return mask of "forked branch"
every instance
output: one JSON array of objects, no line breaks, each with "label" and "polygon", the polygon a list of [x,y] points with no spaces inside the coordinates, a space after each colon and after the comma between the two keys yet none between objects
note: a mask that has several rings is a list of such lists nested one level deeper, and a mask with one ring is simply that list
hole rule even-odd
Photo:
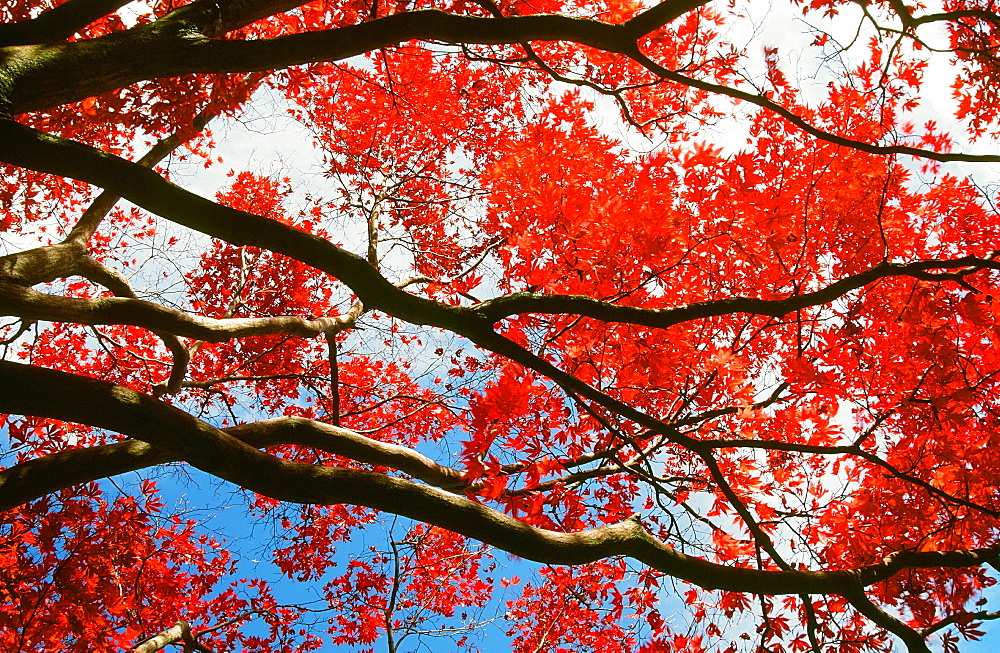
[{"label": "forked branch", "polygon": [[302,464],[274,457],[174,407],[112,383],[10,362],[0,362],[0,412],[54,418],[110,429],[144,441],[184,460],[202,471],[277,500],[301,503],[362,505],[439,526],[534,561],[552,564],[581,564],[613,556],[627,556],[674,577],[708,588],[767,594],[851,594],[909,567],[965,567],[998,562],[995,548],[945,552],[898,552],[877,563],[854,569],[829,571],[768,571],[728,567],[683,554],[654,538],[636,519],[573,533],[564,533],[533,527],[484,505],[427,485],[366,471]]}]

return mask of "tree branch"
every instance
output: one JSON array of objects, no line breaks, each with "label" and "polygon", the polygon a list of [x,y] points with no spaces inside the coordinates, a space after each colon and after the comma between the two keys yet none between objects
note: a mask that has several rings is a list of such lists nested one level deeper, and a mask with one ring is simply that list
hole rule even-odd
[{"label": "tree branch", "polygon": [[350,315],[332,317],[308,318],[296,316],[275,316],[255,318],[228,318],[218,319],[195,315],[147,301],[128,297],[90,299],[50,295],[16,284],[0,282],[0,314],[30,319],[93,325],[133,325],[160,332],[212,342],[219,342],[242,337],[280,334],[313,337],[326,333],[337,333],[353,325]]},{"label": "tree branch", "polygon": [[461,332],[482,319],[469,308],[443,305],[405,292],[392,284],[362,258],[318,237],[271,219],[223,206],[178,187],[151,170],[85,145],[33,130],[10,120],[0,121],[0,161],[85,181],[109,190],[143,208],[177,223],[237,245],[252,245],[291,257],[334,276],[350,286],[367,309],[382,310],[416,324],[428,324]]},{"label": "tree branch", "polygon": [[[494,300],[474,308],[446,305],[409,294],[392,284],[362,258],[325,240],[273,220],[220,205],[169,183],[153,171],[82,144],[38,132],[11,121],[1,121],[0,134],[11,145],[0,157],[8,162],[101,185],[155,214],[237,245],[252,245],[280,253],[338,277],[356,293],[365,309],[377,309],[412,323],[438,326],[464,336],[476,344],[537,371],[565,387],[692,450],[704,449],[697,440],[684,435],[663,422],[599,391],[493,331],[492,323],[517,311],[550,312],[571,312],[610,321],[623,321],[652,326],[668,326],[682,321],[736,312],[779,315],[831,300],[883,277],[900,274],[929,279],[959,278],[977,269],[1000,269],[1000,263],[990,258],[967,257],[948,261],[919,261],[906,264],[885,263],[832,284],[820,290],[780,300],[736,298],[701,303],[675,309],[651,310],[617,306],[587,297],[520,294]],[[108,299],[103,310],[166,314],[170,309]],[[45,298],[10,292],[10,297],[43,305]],[[263,318],[269,320],[290,320],[301,327],[302,318]],[[71,305],[63,303],[60,307],[44,305],[51,312]],[[957,272],[934,274],[935,269],[951,269]],[[89,311],[93,306],[80,305],[79,311]],[[67,320],[79,318],[68,311]]]},{"label": "tree branch", "polygon": [[[511,44],[529,41],[570,41],[613,52],[634,48],[635,36],[622,26],[559,15],[542,15],[490,18],[456,15],[437,10],[421,10],[397,14],[356,25],[258,40],[214,40],[219,13],[214,2],[201,1],[181,8],[151,24],[84,41],[12,48],[0,52],[0,63],[17,74],[10,75],[7,91],[11,115],[38,110],[76,101],[156,77],[174,77],[194,73],[226,73],[274,70],[307,63],[337,61],[412,40],[470,44]],[[225,17],[222,32],[244,21],[246,17]],[[156,49],[156,57],[134,57],[136,50]]]},{"label": "tree branch", "polygon": [[897,552],[877,563],[851,570],[827,571],[768,571],[728,567],[683,554],[655,539],[636,518],[571,534],[532,527],[479,503],[426,485],[367,471],[302,464],[274,457],[172,406],[108,382],[0,360],[0,412],[54,418],[108,429],[140,439],[185,461],[204,472],[274,499],[299,503],[363,505],[444,528],[540,563],[578,565],[612,556],[627,556],[662,572],[707,588],[766,594],[856,593],[859,588],[884,580],[904,568],[974,566],[998,560],[996,548],[945,552]]},{"label": "tree branch", "polygon": [[185,648],[185,653],[189,651],[196,651],[200,653],[215,653],[210,649],[198,642],[196,637],[191,631],[188,621],[179,620],[171,627],[152,637],[142,641],[134,648],[132,653],[155,653],[172,644],[183,643]]},{"label": "tree branch", "polygon": [[[177,131],[159,140],[149,151],[136,161],[137,165],[151,169],[180,146],[202,131],[219,114],[210,112],[202,112],[195,117],[189,127]],[[96,231],[101,222],[121,198],[110,191],[104,191],[94,200],[63,242],[86,244]],[[264,76],[257,76],[253,83]]]},{"label": "tree branch", "polygon": [[1000,155],[983,155],[939,152],[902,145],[878,145],[834,134],[817,127],[787,108],[765,96],[694,78],[673,71],[655,62],[640,51],[637,46],[633,51],[624,53],[652,73],[663,79],[690,87],[741,100],[773,112],[811,136],[833,144],[877,155],[904,155],[944,162],[1000,162]]},{"label": "tree branch", "polygon": [[966,625],[975,621],[983,621],[1000,619],[1000,612],[979,611],[977,612],[962,612],[950,615],[927,627],[919,632],[925,638],[930,635],[953,624]]},{"label": "tree branch", "polygon": [[[442,327],[476,340],[474,333],[493,333],[489,325],[516,313],[572,313],[611,322],[622,322],[662,328],[690,320],[734,313],[780,316],[810,306],[828,302],[882,278],[893,276],[956,280],[978,269],[1000,269],[1000,263],[992,258],[964,257],[959,259],[885,263],[833,283],[820,290],[779,300],[736,298],[697,303],[673,309],[647,309],[615,305],[585,296],[555,296],[521,293],[491,300],[473,308],[445,305],[409,294],[389,282],[368,261],[327,241],[274,220],[222,206],[171,184],[153,171],[85,145],[32,130],[13,121],[0,121],[0,135],[10,146],[0,152],[0,161],[65,176],[101,186],[156,214],[235,245],[253,245],[294,258],[337,277],[353,289],[366,309],[378,309],[410,322]],[[934,269],[957,270],[949,274],[932,275]]]},{"label": "tree branch", "polygon": [[864,271],[832,283],[817,291],[795,295],[779,300],[738,297],[699,302],[676,308],[652,309],[618,305],[586,296],[517,293],[486,301],[476,307],[475,311],[493,323],[517,314],[569,314],[586,316],[608,322],[618,322],[660,328],[666,328],[688,321],[738,313],[775,317],[781,317],[799,310],[831,302],[850,292],[861,288],[883,278],[906,276],[922,279],[958,279],[943,275],[931,278],[928,271],[936,269],[960,270],[964,273],[986,269],[1000,270],[1000,261],[993,260],[994,252],[989,259],[970,256],[951,260],[921,260],[908,263],[883,263]]},{"label": "tree branch", "polygon": [[903,622],[873,603],[866,595],[863,588],[843,595],[856,610],[876,624],[900,638],[906,646],[908,653],[930,653],[922,634],[914,630]]},{"label": "tree branch", "polygon": [[0,24],[0,47],[37,44],[64,40],[96,20],[112,13],[132,0],[68,0],[62,4],[32,19],[14,23]]},{"label": "tree branch", "polygon": [[[466,484],[460,471],[439,464],[409,448],[368,438],[353,431],[297,417],[282,417],[220,429],[224,433],[258,449],[284,445],[297,445],[352,459],[357,462],[396,469],[426,483],[453,492],[464,489]],[[17,464],[0,472],[0,511],[7,510],[34,499],[67,487],[171,462],[179,462],[180,458],[170,452],[137,440],[127,440],[122,442],[54,453]]]}]

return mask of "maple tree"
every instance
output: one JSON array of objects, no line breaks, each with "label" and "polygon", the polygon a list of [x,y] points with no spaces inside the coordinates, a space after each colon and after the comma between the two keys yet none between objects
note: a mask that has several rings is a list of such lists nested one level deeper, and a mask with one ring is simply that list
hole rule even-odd
[{"label": "maple tree", "polygon": [[[514,651],[956,651],[995,617],[986,596],[1000,561],[1000,328],[996,325],[1000,237],[991,193],[972,179],[1000,157],[979,151],[999,135],[1000,13],[986,0],[947,0],[938,8],[900,0],[791,2],[810,34],[797,57],[814,57],[817,68],[804,76],[779,49],[750,39],[757,3],[573,1],[174,0],[17,0],[0,6],[0,427],[7,443],[0,465],[0,648],[6,651],[311,650],[329,646],[410,651],[430,635],[474,651],[492,609]],[[242,168],[227,154],[224,129],[262,109],[286,114],[308,130],[323,169],[315,176]],[[276,534],[265,542],[280,581],[244,564],[238,547],[171,494],[189,476],[214,479],[242,518]],[[213,197],[187,190],[190,169],[235,167]],[[314,600],[285,602],[278,596],[291,581],[315,588]],[[951,94],[954,115],[922,118],[935,99]],[[938,60],[950,66],[946,84],[926,72]],[[385,543],[361,547],[365,532]]]}]

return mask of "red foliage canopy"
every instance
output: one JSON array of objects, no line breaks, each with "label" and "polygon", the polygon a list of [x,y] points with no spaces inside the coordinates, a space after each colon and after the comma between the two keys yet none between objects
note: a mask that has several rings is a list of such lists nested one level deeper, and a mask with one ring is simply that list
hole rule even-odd
[{"label": "red foliage canopy", "polygon": [[[751,2],[574,0],[194,0],[15,0],[0,7],[0,336],[0,648],[4,651],[299,651],[331,646],[410,651],[432,636],[473,651],[502,639],[517,651],[954,651],[996,616],[984,597],[1000,559],[1000,236],[988,176],[1000,156],[982,153],[1000,133],[1000,16],[991,0],[947,0],[935,7],[900,0],[791,2],[788,8]],[[280,141],[284,159],[262,164],[248,150]],[[267,136],[273,124],[296,124],[306,136]]]}]

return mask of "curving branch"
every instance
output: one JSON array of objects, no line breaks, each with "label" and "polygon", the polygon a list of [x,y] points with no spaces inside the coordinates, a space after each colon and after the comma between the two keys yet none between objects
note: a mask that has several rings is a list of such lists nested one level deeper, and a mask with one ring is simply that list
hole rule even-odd
[{"label": "curving branch", "polygon": [[[450,306],[408,293],[379,273],[375,233],[367,260],[322,239],[264,217],[227,208],[172,185],[141,161],[134,164],[91,147],[25,128],[12,120],[13,113],[51,107],[149,79],[199,72],[214,73],[271,70],[304,63],[337,60],[414,39],[459,44],[521,44],[533,56],[532,41],[571,41],[631,58],[662,80],[740,99],[777,114],[818,139],[877,155],[911,155],[942,161],[1000,161],[1000,157],[942,153],[904,146],[865,143],[824,131],[767,97],[696,79],[665,68],[642,54],[637,43],[646,35],[705,4],[706,0],[666,0],[619,25],[565,16],[461,16],[433,10],[401,13],[361,24],[264,40],[216,39],[227,32],[300,4],[299,0],[197,0],[152,23],[104,37],[70,43],[56,42],[124,3],[117,0],[71,0],[23,25],[0,25],[0,161],[89,182],[106,189],[63,244],[0,258],[0,312],[23,319],[141,326],[159,335],[175,355],[167,392],[182,386],[188,357],[200,346],[184,347],[178,336],[214,342],[252,335],[283,334],[327,338],[334,399],[331,415],[338,419],[335,333],[351,326],[364,310],[376,309],[412,323],[439,326],[550,378],[573,398],[584,397],[659,436],[657,446],[678,445],[700,454],[726,497],[781,569],[736,568],[681,554],[646,531],[637,518],[572,534],[535,528],[459,494],[475,490],[456,469],[440,465],[420,453],[317,422],[286,417],[221,430],[155,399],[98,380],[0,361],[0,411],[67,420],[111,430],[140,439],[46,456],[0,471],[0,508],[11,507],[69,485],[150,465],[180,460],[219,478],[281,501],[364,505],[440,526],[534,561],[577,565],[610,556],[627,556],[674,577],[704,587],[759,594],[840,594],[872,621],[903,639],[911,653],[926,651],[926,631],[916,631],[869,601],[863,589],[907,568],[1000,565],[997,548],[943,552],[899,552],[873,564],[852,569],[808,571],[784,563],[753,516],[726,481],[712,455],[715,448],[734,446],[800,450],[806,445],[699,439],[590,385],[493,330],[498,322],[521,313],[566,314],[657,328],[726,314],[777,316],[824,304],[890,276],[953,282],[969,287],[966,276],[1000,268],[995,256],[882,264],[810,292],[772,300],[738,297],[658,310],[626,306],[591,298],[520,293],[469,306]],[[359,297],[347,316],[315,318],[288,316],[210,319],[137,299],[124,277],[89,257],[85,243],[119,195],[169,220],[238,245],[253,245],[289,256],[344,281]],[[424,483],[370,471],[296,463],[260,450],[280,443],[311,447],[360,462],[399,470]],[[31,284],[77,273],[110,289],[118,297],[91,299],[52,296],[30,289]],[[575,472],[524,491],[637,469],[644,458],[622,463],[612,454],[596,469]],[[851,447],[817,447],[814,452],[859,455],[938,496],[972,507],[864,452],[857,442]],[[178,622],[162,642],[197,646],[186,622]],[[899,15],[906,25],[971,17],[936,13],[918,19],[904,12]],[[701,421],[730,411],[722,408],[689,419]],[[157,57],[130,56],[139,47],[157,51]],[[816,619],[807,600],[812,645]]]},{"label": "curving branch", "polygon": [[90,299],[50,295],[16,284],[0,282],[0,314],[30,319],[93,325],[134,325],[152,330],[209,342],[221,342],[235,338],[278,334],[313,337],[326,333],[336,333],[352,326],[354,321],[352,313],[334,317],[307,318],[296,316],[275,316],[255,318],[212,318],[196,315],[151,302],[130,297],[121,297]]},{"label": "curving branch", "polygon": [[[133,296],[122,276],[104,267],[89,255],[87,244],[102,222],[121,197],[105,190],[96,197],[62,242],[14,253],[0,257],[0,280],[30,286],[76,275],[81,275],[107,288],[119,296]],[[152,168],[177,148],[202,131],[218,113],[203,112],[193,119],[191,125],[159,140],[148,152],[134,163],[142,167]],[[251,83],[261,80],[263,76],[258,75],[251,78]]]},{"label": "curving branch", "polygon": [[[393,468],[431,485],[453,492],[463,490],[466,484],[460,471],[439,464],[409,448],[368,438],[350,430],[297,417],[281,417],[219,430],[257,449],[286,445],[297,445],[349,458],[357,462]],[[177,456],[168,451],[138,440],[127,440],[122,442],[54,453],[17,464],[0,472],[0,511],[7,510],[64,488],[158,465],[181,461]]]},{"label": "curving branch", "polygon": [[882,628],[892,633],[901,639],[906,647],[908,653],[930,653],[923,635],[899,619],[884,610],[875,604],[868,598],[863,589],[859,589],[843,594],[850,604],[860,613]]},{"label": "curving branch", "polygon": [[26,286],[49,282],[77,274],[83,260],[90,257],[84,244],[70,241],[29,249],[0,257],[0,282],[8,282]]},{"label": "curving branch", "polygon": [[0,24],[0,47],[37,44],[63,40],[71,36],[93,22],[114,12],[127,4],[132,0],[68,0],[62,4],[41,14],[35,18],[20,22]]},{"label": "curving branch", "polygon": [[[620,25],[560,15],[504,16],[480,17],[450,14],[439,10],[422,10],[395,14],[356,25],[258,40],[220,40],[213,38],[259,19],[301,4],[296,0],[272,0],[219,4],[211,0],[200,0],[175,10],[153,23],[93,39],[69,43],[17,46],[0,49],[0,105],[10,115],[44,109],[93,96],[149,79],[197,73],[226,73],[274,70],[307,63],[337,61],[412,40],[433,41],[454,44],[527,44],[533,41],[566,41],[628,56],[662,80],[739,99],[773,112],[812,136],[839,145],[879,155],[907,155],[941,161],[1000,162],[1000,156],[937,152],[903,145],[878,145],[833,134],[817,127],[769,97],[682,75],[659,64],[641,52],[639,42],[644,36],[705,4],[707,0],[666,0]],[[132,52],[153,47],[159,56],[134,58]]]},{"label": "curving branch", "polygon": [[182,643],[185,647],[184,653],[215,653],[198,640],[204,636],[227,628],[233,625],[257,615],[275,615],[273,611],[265,609],[252,609],[225,620],[213,626],[202,629],[196,632],[192,631],[189,622],[182,620],[176,621],[174,625],[156,634],[136,643],[131,653],[154,653],[172,644]]},{"label": "curving branch", "polygon": [[979,8],[973,8],[931,13],[920,16],[915,16],[902,0],[890,0],[890,6],[892,10],[906,27],[914,28],[924,24],[943,21],[956,21],[963,18],[973,18],[990,24],[996,27],[1000,27],[1000,16],[993,12]]},{"label": "curving branch", "polygon": [[[908,263],[885,262],[869,269],[830,284],[814,292],[796,294],[781,300],[768,300],[744,297],[737,297],[693,303],[682,307],[663,309],[651,309],[619,305],[585,296],[551,295],[520,293],[505,296],[484,302],[476,307],[476,312],[494,323],[516,314],[568,314],[585,316],[608,322],[618,322],[660,328],[666,328],[688,321],[738,313],[775,317],[781,317],[802,309],[832,302],[848,293],[885,278],[904,276],[925,280],[952,280],[958,282],[966,276],[985,269],[1000,270],[1000,262],[994,259],[1000,252],[994,252],[987,259],[971,256],[949,260],[921,260]],[[951,273],[932,273],[937,270],[957,270]]]},{"label": "curving branch", "polygon": [[[219,115],[215,112],[203,111],[194,118],[189,126],[181,129],[159,140],[152,148],[136,161],[137,165],[152,169],[175,150],[205,129],[210,122]],[[104,191],[94,200],[68,235],[64,242],[86,244],[96,231],[103,220],[121,198],[113,193]],[[252,85],[263,79],[264,75],[258,74],[247,78]]]},{"label": "curving branch", "polygon": [[[70,43],[50,43],[43,46],[23,46],[0,51],[0,64],[16,72],[8,82],[6,92],[11,114],[39,110],[79,100],[156,77],[174,77],[192,73],[230,73],[281,69],[300,64],[340,60],[412,40],[433,41],[457,44],[514,44],[531,41],[569,41],[617,53],[634,48],[636,39],[703,4],[708,0],[667,0],[622,25],[560,15],[542,15],[488,18],[450,14],[436,9],[399,13],[360,24],[258,40],[214,40],[216,36],[299,3],[295,0],[287,2],[233,3],[222,9],[212,0],[201,0],[171,12],[156,22],[98,38]],[[131,57],[137,49],[156,49],[157,57]]]},{"label": "curving branch", "polygon": [[[1000,268],[993,255],[987,258],[968,257],[949,261],[919,261],[906,264],[885,263],[814,292],[779,300],[736,298],[663,310],[647,310],[609,304],[592,298],[519,294],[497,299],[475,307],[449,306],[410,294],[388,281],[364,259],[325,240],[276,221],[220,205],[175,186],[151,170],[78,143],[37,132],[10,120],[0,122],[0,135],[15,147],[0,154],[5,161],[63,175],[100,185],[161,216],[237,245],[253,245],[289,256],[339,278],[357,294],[365,309],[376,309],[412,323],[437,326],[466,337],[479,346],[502,355],[544,375],[562,386],[693,451],[708,451],[704,443],[683,434],[671,426],[600,391],[493,331],[492,324],[506,315],[529,310],[536,312],[570,312],[611,321],[623,321],[652,326],[668,326],[683,321],[736,312],[779,315],[829,301],[886,276],[903,275],[922,279],[959,281],[978,270]],[[96,307],[107,314],[123,311],[115,318],[131,323],[141,314],[208,331],[214,326],[152,304],[108,299]],[[8,300],[47,307],[45,317],[52,320],[55,311],[71,307],[63,298],[47,299],[45,295],[7,288]],[[65,319],[77,321],[96,306],[78,303],[76,310],[65,312]],[[285,322],[284,327],[314,329],[320,325],[306,325],[301,318],[261,318]],[[241,322],[239,328],[261,329],[264,322]],[[23,317],[30,319],[37,316],[23,309]],[[194,333],[177,329],[183,335]]]},{"label": "curving branch", "polygon": [[883,264],[833,283],[820,290],[779,300],[733,298],[693,304],[673,309],[646,309],[617,305],[584,296],[555,296],[521,293],[491,300],[474,307],[446,305],[405,292],[400,285],[393,285],[363,258],[318,237],[271,219],[223,206],[178,187],[147,168],[83,144],[39,132],[9,120],[0,122],[0,139],[8,145],[0,151],[0,161],[91,183],[113,192],[154,214],[236,245],[252,245],[294,258],[340,279],[356,293],[366,310],[377,309],[409,322],[445,328],[482,344],[497,337],[491,324],[518,313],[569,313],[603,320],[656,327],[668,327],[684,321],[734,313],[778,316],[830,301],[880,279],[893,276],[908,276],[920,279],[961,281],[968,275],[984,269],[1000,269],[995,252],[986,258],[973,257]]},{"label": "curving branch", "polygon": [[1000,619],[1000,612],[979,611],[977,612],[963,612],[950,615],[927,627],[919,632],[925,637],[954,624],[962,626],[978,621],[984,621]]},{"label": "curving branch", "polygon": [[[79,275],[106,288],[118,297],[136,300],[136,296],[128,282],[119,272],[104,265],[91,256],[88,249],[88,242],[113,207],[122,198],[109,191],[104,191],[97,196],[62,242],[0,257],[0,285],[9,282],[26,287],[75,275]],[[217,114],[203,111],[193,119],[191,125],[159,140],[136,164],[146,168],[152,168],[178,147],[203,130]],[[153,329],[155,333],[172,354],[173,362],[170,375],[156,387],[160,394],[176,392],[183,382],[192,353],[171,331]],[[259,81],[263,76],[259,75],[250,78],[251,84]]]},{"label": "curving branch", "polygon": [[222,429],[226,433],[259,449],[284,444],[296,444],[352,459],[359,462],[396,469],[428,484],[451,491],[459,491],[466,486],[462,472],[435,462],[426,456],[412,449],[399,445],[372,439],[351,430],[303,418],[286,416]]},{"label": "curving branch", "polygon": [[[73,313],[73,299],[47,295],[31,289],[27,286],[75,275],[81,276],[108,289],[124,302],[138,301],[127,280],[118,272],[102,264],[90,256],[84,243],[68,239],[62,243],[20,252],[0,258],[0,314],[20,317],[26,322],[49,318],[32,318],[27,315],[34,312],[49,313],[58,321],[57,315]],[[177,390],[183,381],[190,356],[187,349],[172,332],[154,327],[150,327],[173,355],[172,373],[164,384],[169,389]],[[82,300],[99,302],[104,300]]]},{"label": "curving branch", "polygon": [[[395,469],[427,484],[455,493],[474,493],[483,487],[478,481],[469,484],[463,471],[438,463],[410,448],[369,438],[355,431],[299,417],[286,416],[219,429],[225,433],[259,450],[291,444],[344,457],[360,463]],[[8,510],[35,499],[68,487],[168,463],[181,462],[180,458],[167,451],[138,440],[125,441],[57,452],[19,463],[0,471],[0,511]],[[604,465],[591,470],[575,472],[526,488],[504,491],[504,497],[513,497],[550,489],[561,484],[568,484],[627,471],[639,463],[628,463],[624,465]],[[562,463],[567,470],[607,456],[609,452],[597,452]],[[522,464],[504,467],[504,474],[517,474],[527,466]]]},{"label": "curving branch", "polygon": [[724,566],[681,553],[653,537],[636,518],[575,533],[565,533],[536,528],[479,503],[427,485],[368,471],[302,464],[274,457],[172,406],[112,383],[46,369],[0,361],[0,412],[61,419],[112,430],[140,439],[185,461],[204,472],[281,501],[323,504],[343,503],[366,506],[442,527],[538,563],[578,565],[612,556],[626,556],[676,578],[707,588],[759,594],[803,594],[828,593],[855,596],[862,588],[888,578],[904,569],[928,567],[965,567],[998,562],[997,548],[942,552],[899,551],[873,564],[846,570],[816,571],[799,570],[771,571]]},{"label": "curving branch", "polygon": [[816,138],[823,141],[876,155],[904,155],[944,162],[1000,162],[1000,155],[984,155],[940,152],[902,145],[880,145],[838,135],[821,129],[786,107],[762,95],[690,77],[669,69],[654,61],[644,54],[636,47],[625,54],[655,75],[665,80],[747,102],[777,114],[789,123]]},{"label": "curving branch", "polygon": [[7,163],[77,179],[102,187],[159,216],[236,245],[251,245],[289,256],[338,278],[352,288],[366,308],[385,311],[416,324],[427,324],[460,331],[471,321],[481,321],[470,308],[449,307],[405,292],[391,283],[362,258],[318,237],[271,219],[223,206],[185,190],[167,181],[154,171],[91,147],[34,130],[10,120],[0,120],[0,160]]}]

